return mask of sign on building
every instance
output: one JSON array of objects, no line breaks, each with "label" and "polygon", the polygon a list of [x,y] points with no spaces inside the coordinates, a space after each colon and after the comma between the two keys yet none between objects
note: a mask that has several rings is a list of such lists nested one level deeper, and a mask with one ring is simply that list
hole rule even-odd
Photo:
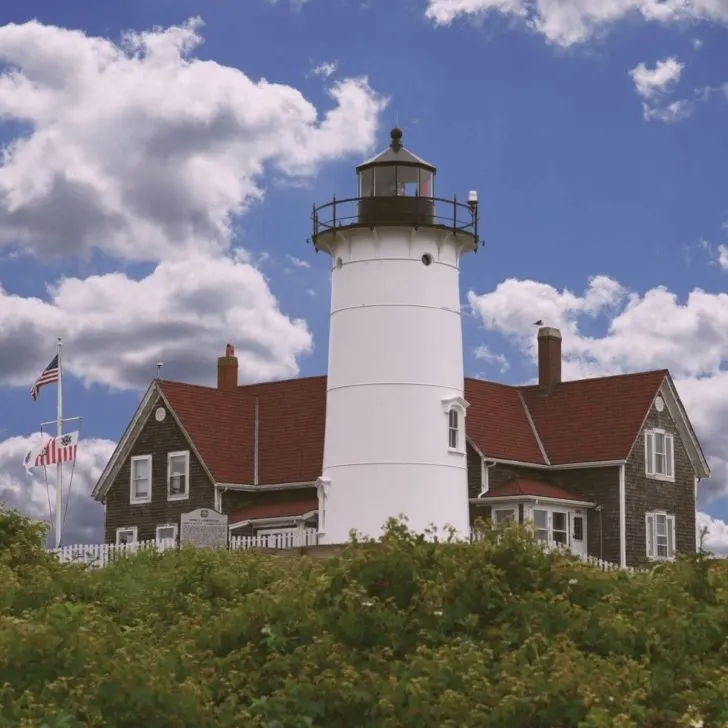
[{"label": "sign on building", "polygon": [[181,515],[180,532],[180,546],[191,545],[202,548],[226,548],[228,544],[228,516],[211,509],[202,508]]}]

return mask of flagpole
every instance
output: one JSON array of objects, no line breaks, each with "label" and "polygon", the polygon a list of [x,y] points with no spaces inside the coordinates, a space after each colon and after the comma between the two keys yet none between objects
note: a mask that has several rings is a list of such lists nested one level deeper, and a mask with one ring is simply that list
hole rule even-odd
[{"label": "flagpole", "polygon": [[[56,548],[60,548],[61,540],[62,518],[62,495],[63,477],[62,462],[59,457],[57,464],[56,505],[56,513],[55,534]],[[57,437],[61,438],[63,427],[63,407],[62,384],[62,339],[58,337],[57,349],[58,363],[57,404]]]}]

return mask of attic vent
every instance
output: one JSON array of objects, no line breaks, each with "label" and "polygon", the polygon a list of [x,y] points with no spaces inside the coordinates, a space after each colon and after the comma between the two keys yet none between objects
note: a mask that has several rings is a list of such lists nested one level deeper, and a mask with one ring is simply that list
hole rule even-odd
[{"label": "attic vent", "polygon": [[664,401],[661,396],[657,396],[654,403],[655,404],[655,408],[658,412],[662,412],[664,409]]},{"label": "attic vent", "polygon": [[166,416],[166,411],[164,407],[158,407],[155,412],[155,417],[156,421],[161,423],[165,420]]}]

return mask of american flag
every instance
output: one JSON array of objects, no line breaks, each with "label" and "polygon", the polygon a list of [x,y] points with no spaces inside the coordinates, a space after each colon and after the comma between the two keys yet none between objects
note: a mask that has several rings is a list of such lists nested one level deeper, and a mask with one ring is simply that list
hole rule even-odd
[{"label": "american flag", "polygon": [[79,432],[75,431],[49,440],[42,452],[35,459],[34,467],[45,466],[65,462],[72,461],[76,459]]},{"label": "american flag", "polygon": [[58,356],[57,354],[36,380],[30,390],[32,398],[36,400],[38,396],[40,387],[59,381],[59,369]]}]

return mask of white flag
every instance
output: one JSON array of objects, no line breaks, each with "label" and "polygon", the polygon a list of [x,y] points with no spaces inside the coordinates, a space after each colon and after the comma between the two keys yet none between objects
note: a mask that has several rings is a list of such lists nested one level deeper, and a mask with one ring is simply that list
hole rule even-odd
[{"label": "white flag", "polygon": [[48,442],[42,440],[30,448],[24,457],[23,464],[28,475],[31,476],[33,475],[31,468],[35,467],[37,458],[42,454]]}]

